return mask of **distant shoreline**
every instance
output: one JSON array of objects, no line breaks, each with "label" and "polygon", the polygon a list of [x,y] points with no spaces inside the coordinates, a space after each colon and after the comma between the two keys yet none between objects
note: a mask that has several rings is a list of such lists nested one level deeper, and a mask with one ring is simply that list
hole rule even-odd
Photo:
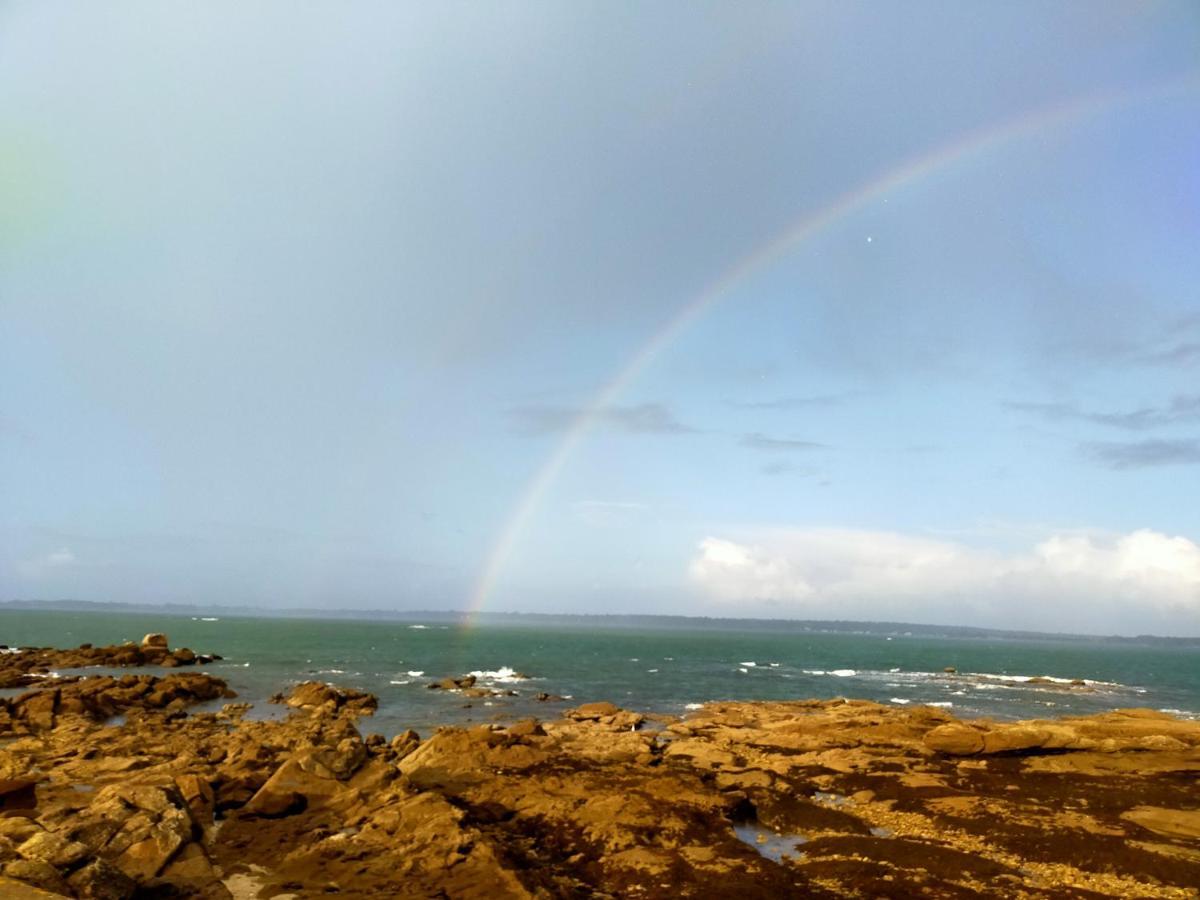
[{"label": "distant shoreline", "polygon": [[495,626],[539,626],[629,628],[690,628],[698,630],[781,631],[799,634],[807,633],[937,637],[964,639],[1047,641],[1200,649],[1200,636],[1190,637],[1096,635],[915,623],[842,620],[814,620],[619,614],[571,614],[486,611],[472,614],[453,610],[391,610],[357,609],[331,610],[299,607],[279,608],[208,606],[169,603],[160,605],[70,600],[0,600],[0,612],[81,612],[127,614],[151,614],[177,617],[216,616],[232,618],[420,622],[451,624],[482,623]]}]

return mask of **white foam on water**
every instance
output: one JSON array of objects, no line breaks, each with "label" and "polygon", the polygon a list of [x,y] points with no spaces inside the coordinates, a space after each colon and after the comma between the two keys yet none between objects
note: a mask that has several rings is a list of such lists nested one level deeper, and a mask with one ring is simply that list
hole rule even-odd
[{"label": "white foam on water", "polygon": [[962,673],[970,677],[1022,684],[1035,680],[1064,685],[1072,685],[1079,682],[1087,686],[1098,686],[1116,688],[1122,688],[1127,687],[1119,683],[1088,679],[1075,679],[1044,675],[1017,675],[990,673]]},{"label": "white foam on water", "polygon": [[935,707],[952,708],[954,704],[948,701],[942,701],[940,702],[930,702],[924,705]]},{"label": "white foam on water", "polygon": [[770,662],[769,665],[772,668],[776,668],[780,667],[780,663],[776,662]]},{"label": "white foam on water", "polygon": [[889,669],[890,674],[891,673],[896,673],[900,672],[900,668],[898,667],[894,667]]},{"label": "white foam on water", "polygon": [[200,621],[209,622],[216,622],[221,620],[217,617],[200,617]]},{"label": "white foam on water", "polygon": [[388,684],[397,685],[406,685],[412,682],[409,680],[390,680]]},{"label": "white foam on water", "polygon": [[747,674],[750,672],[747,668],[739,668],[738,670],[740,673]]},{"label": "white foam on water", "polygon": [[476,670],[466,673],[480,680],[486,680],[494,682],[513,682],[525,680],[527,678],[512,668],[507,666],[503,666],[496,670]]},{"label": "white foam on water", "polygon": [[416,630],[427,630],[428,626],[421,624],[415,624],[407,626],[409,629]]},{"label": "white foam on water", "polygon": [[813,675],[823,675],[828,674],[823,670],[802,670],[804,674]]},{"label": "white foam on water", "polygon": [[648,673],[657,673],[660,671],[656,668],[652,668],[647,670]]},{"label": "white foam on water", "polygon": [[700,703],[689,703],[685,705],[685,709],[692,710],[697,710],[702,708],[706,704]]},{"label": "white foam on water", "polygon": [[894,697],[890,698],[890,702],[901,705],[906,705],[912,702],[908,699]]},{"label": "white foam on water", "polygon": [[406,674],[413,678],[421,677],[426,673],[422,670],[411,670],[406,672]]},{"label": "white foam on water", "polygon": [[753,661],[745,661],[738,664],[745,667],[756,667],[757,663]]},{"label": "white foam on water", "polygon": [[855,676],[858,674],[856,670],[850,669],[836,669],[828,672],[829,675],[839,677],[850,677]]}]

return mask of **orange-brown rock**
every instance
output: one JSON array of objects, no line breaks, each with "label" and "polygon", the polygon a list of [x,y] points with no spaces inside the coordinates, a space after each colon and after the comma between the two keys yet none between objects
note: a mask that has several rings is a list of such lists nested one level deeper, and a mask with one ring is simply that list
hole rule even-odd
[{"label": "orange-brown rock", "polygon": [[[414,733],[362,740],[356,711],[372,706],[363,695],[322,685],[300,687],[288,718],[265,720],[203,712],[179,718],[160,703],[170,677],[154,681],[111,679],[98,695],[128,700],[126,723],[115,728],[87,712],[95,678],[56,687],[49,728],[16,728],[0,751],[0,772],[36,783],[36,804],[17,817],[0,815],[0,877],[78,897],[186,896],[212,898],[289,895],[296,898],[815,897],[1189,897],[1200,882],[1200,724],[1144,711],[1021,723],[959,721],[943,709],[887,707],[863,701],[713,703],[682,719],[646,718],[610,704],[585,704],[561,721],[441,729],[423,741]],[[84,714],[62,712],[68,698],[80,699]]]},{"label": "orange-brown rock", "polygon": [[353,715],[371,715],[378,706],[378,699],[373,695],[365,692],[336,687],[322,682],[308,681],[296,685],[289,696],[281,701],[292,707],[314,710],[324,708],[331,712]]},{"label": "orange-brown rock", "polygon": [[129,642],[123,644],[97,647],[87,643],[73,649],[37,648],[22,648],[18,651],[0,653],[0,689],[38,685],[49,680],[59,683],[73,680],[74,676],[55,676],[57,670],[96,667],[134,667],[150,665],[161,665],[170,667],[209,663],[221,656],[214,654],[197,654],[188,648],[169,649],[166,636],[161,634],[147,634],[140,645]]}]

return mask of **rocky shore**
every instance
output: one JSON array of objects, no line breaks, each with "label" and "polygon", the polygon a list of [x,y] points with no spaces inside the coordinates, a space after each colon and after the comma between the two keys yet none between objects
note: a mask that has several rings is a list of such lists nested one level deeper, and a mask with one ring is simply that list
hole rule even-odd
[{"label": "rocky shore", "polygon": [[1146,710],[1021,723],[958,720],[940,708],[886,706],[857,700],[712,703],[682,719],[645,715],[601,702],[579,706],[557,721],[442,729],[424,738],[411,731],[387,739],[366,729],[376,698],[353,690],[307,681],[278,698],[291,709],[286,718],[251,719],[244,704],[215,704],[232,696],[225,682],[203,671],[53,677],[56,669],[93,665],[184,665],[188,655],[151,636],[139,647],[8,652],[0,655],[0,681],[30,691],[0,700],[0,896],[97,898],[534,897],[1198,897],[1200,881],[1200,723]]}]

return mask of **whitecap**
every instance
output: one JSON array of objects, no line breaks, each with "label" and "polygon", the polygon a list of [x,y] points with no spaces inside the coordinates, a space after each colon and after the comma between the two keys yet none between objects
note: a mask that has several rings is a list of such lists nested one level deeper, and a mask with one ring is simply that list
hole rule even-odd
[{"label": "whitecap", "polygon": [[1088,679],[1077,679],[1043,675],[1036,676],[989,673],[964,673],[971,677],[1003,682],[1020,683],[1027,683],[1036,679],[1040,682],[1048,682],[1060,685],[1072,685],[1080,682],[1087,686],[1099,686],[1115,688],[1126,687],[1119,683]]},{"label": "whitecap", "polygon": [[210,622],[216,622],[221,620],[217,617],[201,617],[199,621]]},{"label": "whitecap", "polygon": [[390,680],[388,684],[395,685],[406,685],[412,682],[409,680]]},{"label": "whitecap", "polygon": [[924,705],[935,707],[949,708],[953,707],[953,703],[948,701],[943,701],[939,702],[930,702]]},{"label": "whitecap", "polygon": [[772,668],[776,668],[780,667],[780,663],[776,662],[772,662],[768,665]]},{"label": "whitecap", "polygon": [[406,672],[407,675],[414,678],[424,676],[425,672],[421,670],[411,670]]},{"label": "whitecap", "polygon": [[810,675],[823,675],[828,674],[823,670],[803,670],[804,673]]},{"label": "whitecap", "polygon": [[745,668],[739,668],[738,670],[739,672],[744,674],[748,674],[749,670]]},{"label": "whitecap", "polygon": [[496,670],[477,670],[466,673],[480,680],[487,680],[495,682],[512,682],[526,680],[527,676],[523,675],[510,667],[503,666]]},{"label": "whitecap", "polygon": [[756,667],[757,663],[753,661],[746,661],[738,664],[745,667]]},{"label": "whitecap", "polygon": [[704,704],[702,703],[689,703],[685,705],[685,709],[692,710],[697,710],[703,708]]},{"label": "whitecap", "polygon": [[415,624],[407,626],[409,629],[416,630],[427,630],[428,626],[421,624]]},{"label": "whitecap", "polygon": [[843,677],[851,677],[857,675],[857,671],[852,669],[838,669],[829,671],[828,674],[832,676]]},{"label": "whitecap", "polygon": [[652,668],[647,670],[648,673],[657,673],[660,671],[656,668]]},{"label": "whitecap", "polygon": [[908,699],[894,697],[890,698],[890,702],[901,705],[906,705],[912,702]]},{"label": "whitecap", "polygon": [[890,674],[891,673],[895,673],[900,672],[900,668],[898,667],[894,667],[889,669]]}]

